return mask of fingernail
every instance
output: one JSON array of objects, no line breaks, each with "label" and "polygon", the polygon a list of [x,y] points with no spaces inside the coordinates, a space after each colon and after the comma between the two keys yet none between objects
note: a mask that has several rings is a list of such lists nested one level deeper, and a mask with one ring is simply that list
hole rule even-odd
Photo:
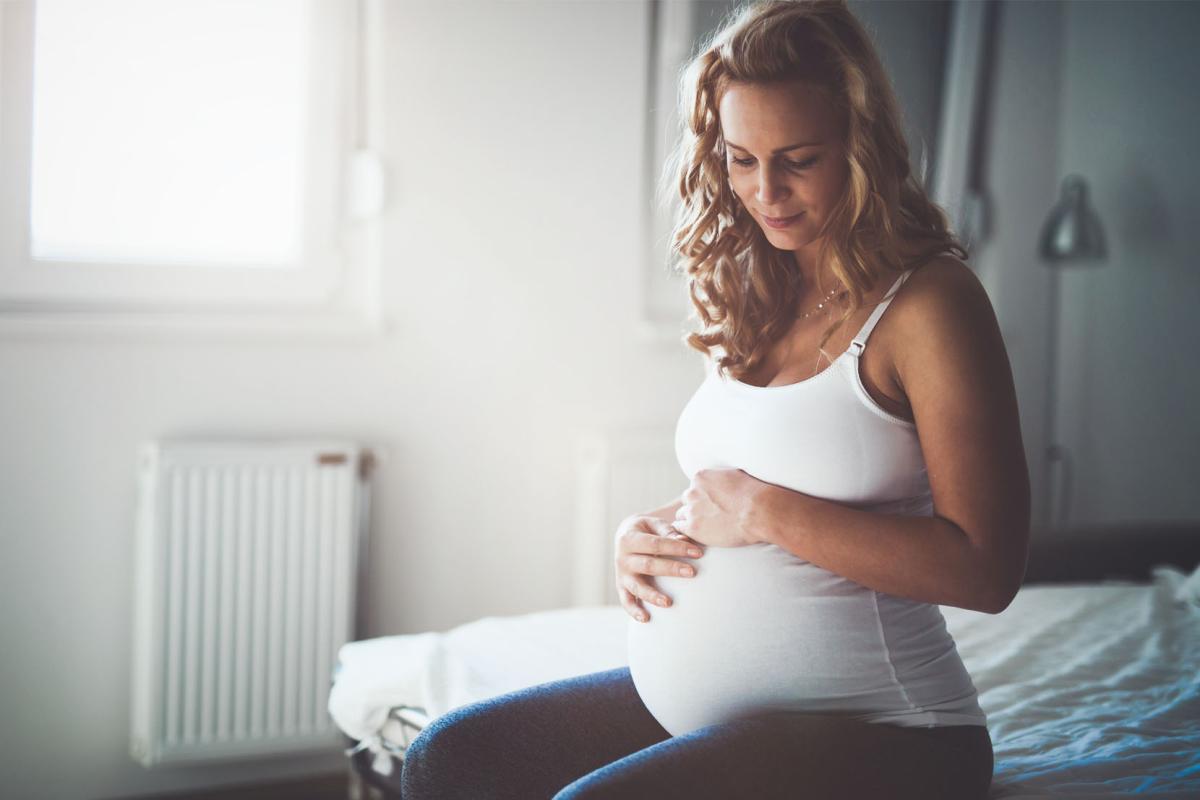
[{"label": "fingernail", "polygon": [[687,576],[692,576],[694,573],[694,569],[689,566],[685,566],[680,569],[682,575]]},{"label": "fingernail", "polygon": [[702,555],[702,551],[697,548],[688,548],[688,555],[694,558],[698,558]]}]

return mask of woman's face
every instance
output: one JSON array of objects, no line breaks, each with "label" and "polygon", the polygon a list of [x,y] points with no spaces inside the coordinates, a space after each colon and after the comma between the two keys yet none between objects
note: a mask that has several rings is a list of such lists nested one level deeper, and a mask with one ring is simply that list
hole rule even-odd
[{"label": "woman's face", "polygon": [[767,85],[732,83],[719,101],[718,110],[727,153],[726,166],[734,192],[759,225],[770,242],[779,249],[799,251],[816,242],[817,233],[844,190],[848,172],[842,145],[842,132],[837,113],[821,92],[802,82]]}]

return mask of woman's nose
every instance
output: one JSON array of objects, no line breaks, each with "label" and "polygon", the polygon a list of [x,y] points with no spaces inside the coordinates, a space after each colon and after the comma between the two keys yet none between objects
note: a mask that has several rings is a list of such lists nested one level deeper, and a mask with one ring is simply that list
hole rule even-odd
[{"label": "woman's nose", "polygon": [[783,198],[786,194],[786,188],[778,170],[773,169],[769,166],[763,166],[758,172],[756,192],[756,199],[760,205],[774,207],[779,199]]}]

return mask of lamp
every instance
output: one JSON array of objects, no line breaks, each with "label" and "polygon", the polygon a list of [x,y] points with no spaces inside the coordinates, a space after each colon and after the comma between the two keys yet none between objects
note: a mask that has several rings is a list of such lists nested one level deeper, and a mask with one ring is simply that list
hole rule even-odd
[{"label": "lamp", "polygon": [[1059,443],[1056,429],[1057,397],[1057,367],[1060,318],[1059,305],[1061,270],[1055,267],[1072,262],[1093,266],[1107,257],[1104,233],[1098,216],[1089,204],[1087,183],[1082,176],[1072,174],[1063,179],[1060,200],[1051,211],[1043,227],[1040,242],[1040,253],[1054,272],[1050,285],[1050,304],[1053,314],[1050,324],[1047,395],[1047,438],[1049,445],[1046,454],[1048,471],[1057,465],[1060,476],[1057,505],[1049,472],[1044,481],[1044,500],[1049,527],[1061,529],[1069,525],[1074,466],[1070,449]]},{"label": "lamp", "polygon": [[1052,210],[1042,230],[1040,249],[1042,256],[1053,262],[1074,261],[1096,261],[1106,257],[1105,237],[1099,218],[1088,202],[1088,189],[1085,180],[1080,175],[1069,175],[1063,180],[1059,202]]}]

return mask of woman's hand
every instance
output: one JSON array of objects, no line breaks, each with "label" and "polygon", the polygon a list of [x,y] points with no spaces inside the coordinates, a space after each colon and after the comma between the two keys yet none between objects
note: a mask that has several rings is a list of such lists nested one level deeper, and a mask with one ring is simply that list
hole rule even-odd
[{"label": "woman's hand", "polygon": [[701,469],[694,475],[688,488],[683,494],[673,523],[674,529],[684,534],[697,543],[715,547],[738,547],[765,541],[761,534],[767,521],[764,501],[770,491],[779,488],[757,479],[740,469]]},{"label": "woman's hand", "polygon": [[625,519],[618,527],[615,545],[615,573],[617,590],[620,603],[627,613],[640,622],[647,622],[650,617],[641,604],[648,601],[664,608],[672,602],[645,576],[664,575],[683,577],[694,577],[695,567],[675,559],[680,558],[699,558],[703,553],[703,549],[685,536],[679,533],[663,518],[645,515],[635,515]]}]

